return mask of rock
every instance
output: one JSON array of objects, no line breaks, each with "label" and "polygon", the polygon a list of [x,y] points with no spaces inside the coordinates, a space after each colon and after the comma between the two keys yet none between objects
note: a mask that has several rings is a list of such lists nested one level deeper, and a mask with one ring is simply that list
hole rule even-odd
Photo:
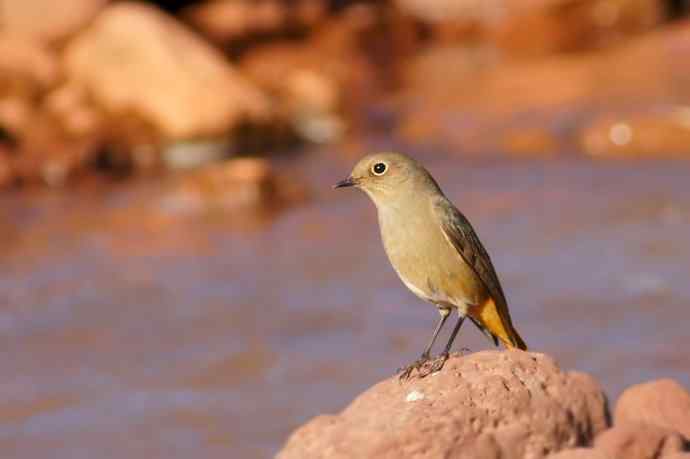
[{"label": "rock", "polygon": [[604,115],[594,120],[584,128],[581,137],[581,145],[584,152],[593,157],[616,158],[657,158],[661,157],[682,158],[690,158],[690,106],[657,112],[632,114],[620,116]]},{"label": "rock", "polygon": [[102,139],[98,130],[82,136],[75,136],[61,129],[59,121],[45,113],[39,113],[31,122],[31,128],[27,130],[19,140],[18,151],[14,163],[17,176],[25,181],[42,183],[51,186],[62,186],[72,177],[92,162],[102,145]]},{"label": "rock", "polygon": [[472,41],[488,43],[507,53],[529,55],[596,48],[623,37],[649,30],[664,19],[665,13],[663,2],[656,0],[588,0],[575,2],[571,0],[536,0],[527,2],[520,0],[490,0],[486,1],[466,0],[397,0],[396,4],[404,11],[431,26],[436,36],[446,42]]},{"label": "rock", "polygon": [[0,189],[4,188],[12,184],[15,177],[13,167],[8,153],[5,148],[0,145]]},{"label": "rock", "polygon": [[258,1],[242,0],[208,0],[197,5],[191,6],[182,13],[184,18],[204,35],[216,43],[226,44],[233,41],[250,40],[255,37],[269,34],[278,35],[294,30],[312,27],[324,18],[327,12],[327,6],[325,0],[300,0],[287,2],[283,0],[262,0]]},{"label": "rock", "polygon": [[377,384],[359,396],[341,414],[319,416],[298,429],[291,435],[278,457],[282,459],[317,457],[323,458],[368,457],[463,457],[540,458],[564,448],[588,445],[608,424],[605,397],[597,383],[584,373],[563,373],[550,358],[542,354],[513,351],[482,351],[463,357],[453,356],[446,363],[442,371],[431,376],[402,383],[394,376]]},{"label": "rock", "polygon": [[34,110],[29,101],[20,97],[9,96],[5,98],[0,98],[0,127],[6,135],[16,140],[30,125]]},{"label": "rock", "polygon": [[666,16],[663,2],[658,0],[591,0],[574,2],[570,0],[544,0],[533,2],[529,6],[525,6],[527,2],[509,1],[509,8],[516,10],[514,14],[507,13],[501,20],[491,23],[487,31],[489,38],[501,50],[516,55],[542,55],[557,52],[563,52],[601,48],[613,43],[620,42],[628,37],[648,31],[662,22]]},{"label": "rock", "polygon": [[238,212],[264,209],[277,208],[289,201],[293,201],[303,198],[303,191],[276,173],[267,160],[252,158],[240,158],[205,166],[188,174],[180,179],[162,202],[162,206],[166,211],[174,213],[194,213],[208,211]]},{"label": "rock", "polygon": [[33,96],[36,92],[40,92],[56,84],[60,75],[59,64],[56,57],[46,48],[38,43],[14,37],[0,36],[0,83],[4,86],[10,88],[10,92],[23,96]]},{"label": "rock", "polygon": [[[403,67],[403,85],[397,96],[397,107],[401,114],[397,132],[405,141],[443,143],[439,146],[459,151],[471,150],[478,137],[481,141],[476,149],[496,148],[492,143],[486,146],[481,142],[502,137],[517,124],[522,128],[532,126],[542,129],[559,138],[577,139],[580,126],[604,109],[610,113],[619,109],[628,113],[640,107],[661,106],[674,100],[681,101],[690,99],[690,87],[683,82],[690,71],[690,60],[683,57],[690,44],[690,20],[665,30],[647,35],[625,46],[602,52],[556,56],[530,61],[503,61],[485,47],[475,48],[470,52],[457,47],[452,54],[447,46],[434,48],[437,57],[413,60]],[[601,148],[599,140],[587,140],[587,148]],[[676,122],[672,133],[683,132]],[[677,119],[678,110],[671,117]],[[576,142],[574,148],[582,146]]]},{"label": "rock", "polygon": [[615,411],[615,423],[641,423],[650,424],[681,433],[686,439],[690,439],[690,393],[678,383],[669,379],[663,379],[632,386],[625,390],[617,401]]},{"label": "rock", "polygon": [[109,0],[0,0],[0,16],[2,20],[2,29],[5,34],[18,37],[20,39],[48,43],[58,42],[67,38],[86,25]]},{"label": "rock", "polygon": [[361,109],[364,100],[370,93],[374,72],[370,63],[362,51],[361,42],[374,23],[373,10],[361,5],[350,9],[320,26],[309,39],[303,42],[279,42],[269,45],[255,48],[242,59],[241,67],[248,76],[273,97],[275,106],[280,115],[302,138],[319,143],[337,141],[345,129],[344,116]]},{"label": "rock", "polygon": [[76,137],[88,135],[96,131],[100,126],[102,122],[102,116],[90,103],[82,88],[71,85],[63,85],[45,95],[45,99],[42,108],[49,114],[54,116],[66,133]]},{"label": "rock", "polygon": [[677,432],[653,425],[641,424],[618,423],[610,429],[599,435],[594,442],[595,449],[600,450],[613,458],[638,459],[655,459],[673,453],[682,451],[684,442],[682,438]]},{"label": "rock", "polygon": [[536,158],[553,158],[561,150],[559,142],[555,135],[542,128],[525,128],[509,130],[503,133],[503,150],[508,154],[515,157]]},{"label": "rock", "polygon": [[193,169],[208,164],[219,161],[228,156],[232,151],[232,145],[229,141],[221,139],[213,139],[205,141],[201,140],[185,142],[179,142],[166,146],[161,153],[162,160],[165,166],[170,169]]},{"label": "rock", "polygon": [[264,121],[269,115],[269,105],[264,95],[233,68],[222,55],[189,30],[161,11],[143,4],[124,2],[110,5],[97,17],[89,28],[78,35],[68,46],[64,53],[63,62],[70,84],[85,89],[95,102],[111,115],[126,116],[133,114],[148,122],[167,139],[181,139],[199,136],[222,135],[246,121]]},{"label": "rock", "polygon": [[606,454],[604,451],[598,449],[588,448],[575,448],[561,451],[557,453],[549,455],[547,459],[616,459]]}]

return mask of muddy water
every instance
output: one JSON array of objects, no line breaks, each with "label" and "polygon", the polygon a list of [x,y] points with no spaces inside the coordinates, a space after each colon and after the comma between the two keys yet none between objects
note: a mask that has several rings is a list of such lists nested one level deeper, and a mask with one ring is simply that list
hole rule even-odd
[{"label": "muddy water", "polygon": [[[0,312],[0,450],[6,458],[188,458],[269,457],[293,428],[316,414],[338,410],[352,397],[418,355],[434,325],[436,313],[405,290],[387,264],[378,237],[373,206],[355,190],[331,191],[329,185],[348,171],[351,161],[311,158],[294,165],[294,173],[313,189],[312,201],[267,219],[223,215],[177,216],[164,212],[162,190],[155,185],[93,186],[56,195],[37,192],[1,197]],[[458,206],[470,217],[491,252],[509,298],[515,322],[532,348],[554,354],[564,367],[593,373],[614,399],[627,384],[668,375],[690,386],[690,281],[690,166],[686,163],[594,163],[579,161],[471,163],[427,156],[425,161]],[[468,327],[461,332],[460,342],[474,350],[488,347],[483,337]]]}]

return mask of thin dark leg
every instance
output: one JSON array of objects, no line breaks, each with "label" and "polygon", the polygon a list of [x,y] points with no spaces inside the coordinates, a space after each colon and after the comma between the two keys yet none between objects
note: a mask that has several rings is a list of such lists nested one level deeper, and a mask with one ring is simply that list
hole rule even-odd
[{"label": "thin dark leg", "polygon": [[457,322],[447,343],[442,354],[447,356],[450,352],[450,350],[455,339],[460,330],[461,327],[465,319],[465,316],[460,316]]},{"label": "thin dark leg", "polygon": [[446,321],[450,312],[449,310],[441,309],[439,310],[441,317],[427,346],[420,358],[407,367],[399,369],[400,375],[400,380],[408,379],[414,369],[419,370],[426,362],[430,360],[430,354],[437,337]]},{"label": "thin dark leg", "polygon": [[441,318],[438,323],[436,327],[432,337],[429,342],[425,350],[422,355],[422,357],[426,357],[428,359],[430,356],[431,350],[443,326],[449,315],[449,311],[445,310],[441,310],[445,312],[440,312]]},{"label": "thin dark leg", "polygon": [[465,318],[464,316],[460,316],[457,322],[443,351],[436,360],[430,369],[430,373],[436,372],[441,370],[449,356],[452,345],[456,337],[460,330]]}]

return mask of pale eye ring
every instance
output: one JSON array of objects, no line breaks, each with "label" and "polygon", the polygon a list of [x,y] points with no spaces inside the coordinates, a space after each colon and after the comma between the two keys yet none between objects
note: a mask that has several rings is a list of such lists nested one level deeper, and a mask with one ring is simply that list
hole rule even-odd
[{"label": "pale eye ring", "polygon": [[375,175],[380,176],[384,174],[387,170],[387,168],[386,164],[382,162],[378,162],[372,166],[372,173]]}]

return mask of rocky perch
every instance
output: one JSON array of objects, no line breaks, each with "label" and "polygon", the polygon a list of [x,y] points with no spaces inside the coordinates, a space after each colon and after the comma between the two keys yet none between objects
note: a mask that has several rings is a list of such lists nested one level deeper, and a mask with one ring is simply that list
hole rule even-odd
[{"label": "rocky perch", "polygon": [[532,458],[555,457],[627,459],[686,457],[682,452],[689,445],[684,437],[690,427],[690,394],[673,381],[663,381],[632,387],[624,393],[616,409],[616,426],[612,428],[606,397],[598,383],[589,375],[577,372],[563,372],[549,356],[518,351],[484,351],[461,357],[452,356],[440,372],[425,378],[414,378],[401,384],[395,376],[380,382],[359,396],[339,414],[318,416],[296,430],[278,455],[280,459],[297,458],[402,457],[429,458],[453,457],[468,458]]}]

